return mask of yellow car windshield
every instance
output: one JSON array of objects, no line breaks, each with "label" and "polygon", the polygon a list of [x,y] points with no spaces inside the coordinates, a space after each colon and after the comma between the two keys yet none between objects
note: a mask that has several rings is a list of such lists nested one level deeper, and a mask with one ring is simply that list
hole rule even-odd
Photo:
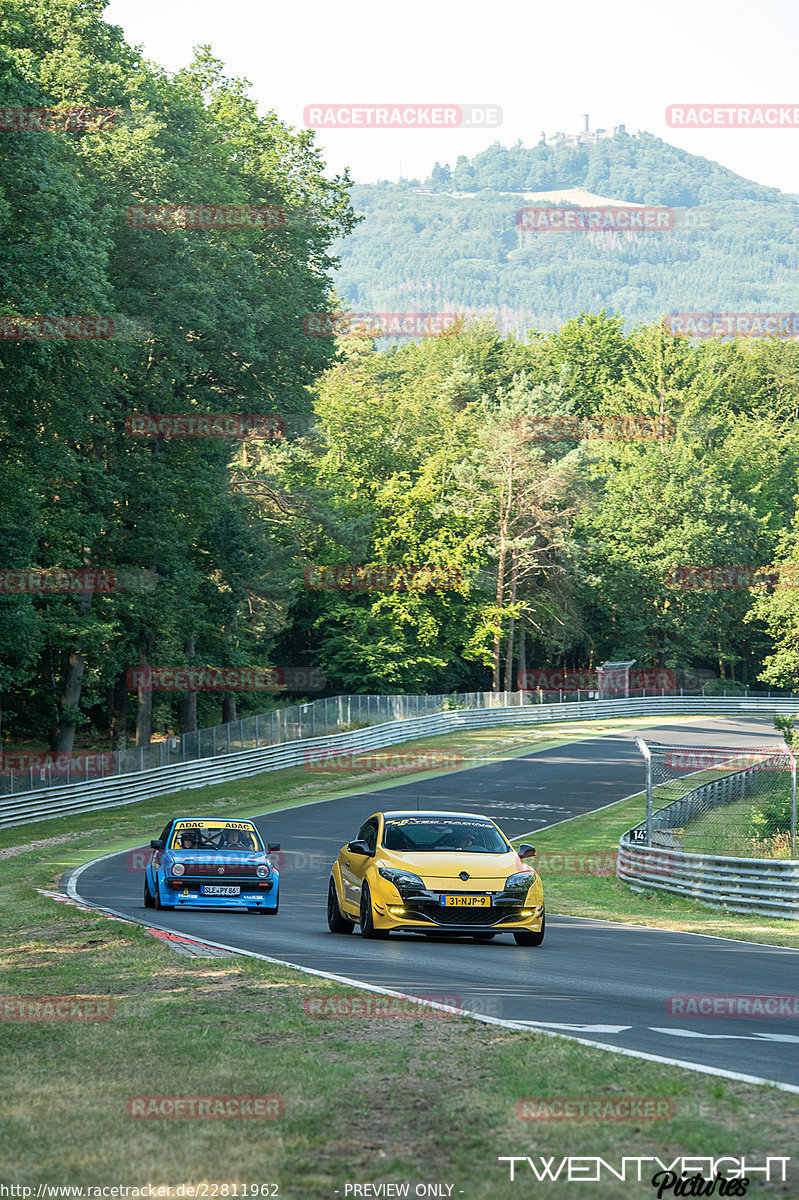
[{"label": "yellow car windshield", "polygon": [[382,843],[387,850],[399,852],[457,852],[503,854],[509,852],[509,846],[495,826],[484,821],[455,818],[449,819],[417,817],[403,817],[386,819]]}]

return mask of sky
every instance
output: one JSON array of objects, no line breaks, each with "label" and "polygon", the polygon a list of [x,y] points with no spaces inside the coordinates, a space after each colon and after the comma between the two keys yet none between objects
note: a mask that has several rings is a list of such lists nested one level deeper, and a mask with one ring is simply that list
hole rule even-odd
[{"label": "sky", "polygon": [[492,142],[535,144],[543,131],[577,132],[587,112],[591,127],[643,129],[687,151],[712,159],[754,181],[799,194],[799,129],[675,129],[666,124],[666,106],[678,104],[751,104],[799,106],[799,4],[794,0],[725,1],[701,0],[665,5],[649,0],[630,5],[617,0],[548,0],[403,0],[399,3],[316,0],[277,4],[272,0],[112,0],[103,15],[148,57],[172,72],[190,63],[194,45],[209,44],[231,75],[248,78],[261,113],[273,109],[287,124],[302,127],[304,109],[311,104],[492,105],[502,109],[502,124],[496,129],[323,129],[316,136],[331,174],[348,167],[355,182],[427,176],[436,160],[454,165],[458,154],[471,156]]}]

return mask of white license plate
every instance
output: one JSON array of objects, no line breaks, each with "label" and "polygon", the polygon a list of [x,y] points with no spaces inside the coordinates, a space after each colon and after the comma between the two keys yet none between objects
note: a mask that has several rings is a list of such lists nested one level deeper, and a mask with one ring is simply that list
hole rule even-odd
[{"label": "white license plate", "polygon": [[229,886],[207,885],[201,889],[203,895],[224,896],[239,896],[241,888],[237,886]]}]

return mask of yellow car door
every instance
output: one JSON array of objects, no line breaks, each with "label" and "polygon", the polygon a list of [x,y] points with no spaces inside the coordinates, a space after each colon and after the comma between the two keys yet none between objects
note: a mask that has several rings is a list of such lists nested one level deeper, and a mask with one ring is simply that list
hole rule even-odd
[{"label": "yellow car door", "polygon": [[[339,857],[339,866],[342,880],[344,904],[351,914],[359,914],[361,890],[365,873],[372,861],[377,845],[379,819],[375,815],[365,822],[359,831],[357,837],[342,850]],[[370,849],[371,854],[359,853],[351,848],[356,842],[363,842]]]}]

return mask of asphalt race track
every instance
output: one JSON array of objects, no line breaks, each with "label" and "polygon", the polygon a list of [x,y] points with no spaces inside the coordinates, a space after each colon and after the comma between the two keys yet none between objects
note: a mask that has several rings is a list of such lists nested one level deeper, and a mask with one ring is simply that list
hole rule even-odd
[{"label": "asphalt race track", "polygon": [[[793,996],[799,992],[799,951],[795,950],[548,914],[546,940],[540,948],[517,947],[509,934],[487,943],[393,934],[385,943],[327,932],[326,893],[331,864],[343,843],[355,836],[364,819],[376,810],[419,806],[487,813],[514,839],[537,830],[642,790],[645,771],[631,732],[600,737],[448,774],[415,784],[306,805],[255,819],[265,841],[279,841],[285,853],[278,917],[243,913],[149,912],[142,904],[143,873],[124,853],[84,867],[75,887],[80,898],[153,925],[394,990],[434,998],[450,996],[471,1011],[560,1031],[600,1044],[799,1087],[799,1022],[796,1017],[679,1017],[667,1015],[666,997],[684,994]],[[758,746],[778,744],[770,718],[671,719],[639,731],[652,740],[697,745]],[[203,812],[202,792],[187,815]]]}]

